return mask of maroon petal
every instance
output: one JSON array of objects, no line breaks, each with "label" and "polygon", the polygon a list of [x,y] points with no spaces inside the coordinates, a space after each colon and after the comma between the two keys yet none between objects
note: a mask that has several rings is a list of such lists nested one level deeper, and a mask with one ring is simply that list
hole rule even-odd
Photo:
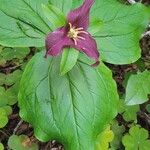
[{"label": "maroon petal", "polygon": [[68,22],[70,23],[77,28],[77,27],[80,28],[81,26],[84,30],[88,30],[87,29],[89,25],[89,13],[90,9],[94,2],[94,0],[85,0],[83,4],[83,5],[76,9],[71,11],[70,12],[67,17]]},{"label": "maroon petal", "polygon": [[96,42],[92,37],[90,34],[82,34],[79,36],[83,36],[81,37],[85,39],[79,39],[78,37],[77,41],[77,45],[74,45],[74,47],[80,51],[84,52],[85,54],[96,61],[96,63],[91,66],[97,66],[99,63],[99,51],[98,51]]},{"label": "maroon petal", "polygon": [[72,44],[72,43],[71,39],[67,37],[66,30],[66,28],[64,27],[62,27],[58,29],[51,33],[49,33],[46,39],[46,47],[47,53],[46,51],[46,56],[49,55],[56,56],[60,54],[63,48],[68,46]]}]

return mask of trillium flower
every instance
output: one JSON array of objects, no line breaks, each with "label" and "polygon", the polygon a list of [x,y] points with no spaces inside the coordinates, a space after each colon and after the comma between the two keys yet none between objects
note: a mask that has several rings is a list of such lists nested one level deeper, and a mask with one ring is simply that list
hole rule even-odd
[{"label": "trillium flower", "polygon": [[67,21],[66,25],[57,29],[53,32],[49,33],[46,39],[46,50],[47,48],[46,56],[48,55],[55,56],[59,55],[65,47],[70,47],[74,48],[79,51],[84,53],[89,57],[95,60],[96,61],[94,65],[93,63],[93,66],[97,66],[99,63],[99,53],[97,47],[96,41],[92,38],[91,34],[87,32],[87,31],[89,24],[89,13],[92,6],[94,2],[94,0],[85,0],[83,4],[78,8],[74,10],[70,11],[67,17]]}]

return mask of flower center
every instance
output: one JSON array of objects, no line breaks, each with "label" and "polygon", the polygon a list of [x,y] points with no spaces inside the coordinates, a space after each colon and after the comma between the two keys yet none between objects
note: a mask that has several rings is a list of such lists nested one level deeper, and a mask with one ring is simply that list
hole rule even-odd
[{"label": "flower center", "polygon": [[74,25],[73,27],[71,23],[69,23],[70,29],[68,33],[68,37],[72,39],[73,39],[73,40],[76,46],[77,44],[77,39],[81,39],[84,40],[86,39],[78,34],[85,33],[83,34],[88,34],[85,30],[84,32],[84,28],[80,27],[82,28],[75,28]]}]

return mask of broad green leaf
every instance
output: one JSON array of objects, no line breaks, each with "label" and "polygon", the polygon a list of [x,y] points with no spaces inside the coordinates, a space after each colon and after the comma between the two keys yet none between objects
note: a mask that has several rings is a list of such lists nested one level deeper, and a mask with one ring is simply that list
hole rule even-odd
[{"label": "broad green leaf", "polygon": [[[138,3],[134,5],[128,5],[121,3],[117,0],[96,0],[93,7],[92,8],[90,18],[91,22],[90,24],[89,31],[93,36],[96,40],[101,54],[101,59],[107,62],[115,64],[128,64],[134,62],[139,59],[141,55],[141,51],[139,43],[142,34],[146,29],[149,23],[150,19],[150,8],[145,7],[142,3]],[[58,1],[54,0],[50,0],[50,3],[54,5],[60,9],[66,14],[71,10],[76,8],[80,6],[83,2],[82,0],[60,0]]]},{"label": "broad green leaf", "polygon": [[126,105],[132,105],[141,104],[147,101],[148,99],[148,94],[150,94],[150,73],[149,71],[145,71],[143,72],[139,72],[139,73],[135,75],[131,75],[129,79],[127,84],[126,91],[125,101]]},{"label": "broad green leaf", "polygon": [[53,139],[57,140],[63,144],[66,150],[94,150],[97,137],[103,130],[108,123],[114,118],[117,112],[118,96],[115,82],[112,78],[112,73],[103,63],[96,69],[84,63],[79,62],[75,65],[73,69],[63,76],[60,76],[59,63],[60,65],[60,57],[44,59],[44,52],[35,55],[29,63],[26,68],[22,78],[20,86],[19,99],[20,115],[24,120],[30,122],[34,128],[35,135],[39,140],[44,141],[48,141]]},{"label": "broad green leaf", "polygon": [[16,58],[21,59],[25,57],[26,57],[27,54],[29,54],[30,50],[29,48],[6,48],[8,47],[2,49],[4,50],[1,52],[1,54],[5,60],[10,60]]},{"label": "broad green leaf", "polygon": [[42,5],[42,8],[44,13],[47,18],[52,24],[52,28],[53,30],[57,29],[57,28],[65,25],[66,21],[65,15],[62,13],[63,12],[59,10],[61,9],[57,9],[59,8],[52,6],[54,5]]},{"label": "broad green leaf", "polygon": [[51,4],[58,8],[67,15],[68,13],[71,9],[72,5],[76,2],[78,3],[79,0],[58,0],[60,1],[56,0],[48,0],[50,1],[50,5]]},{"label": "broad green leaf", "polygon": [[113,150],[118,150],[120,148],[123,134],[125,131],[125,127],[123,125],[119,126],[117,121],[116,121],[112,124],[111,128],[114,134],[114,138],[112,142],[110,144],[112,149],[113,148],[115,149]]},{"label": "broad green leaf", "polygon": [[[101,54],[101,59],[104,61],[115,64],[128,64],[134,62],[139,59],[141,55],[141,51],[139,43],[142,34],[146,29],[149,23],[150,19],[150,12],[147,7],[139,3],[136,4],[131,6],[132,5],[126,5],[121,3],[116,0],[96,0],[92,10],[91,13],[91,24],[97,32],[93,34],[92,31],[94,31],[90,28],[91,33],[96,40]],[[95,25],[93,26],[93,22],[94,22],[96,21]],[[99,19],[99,24],[98,22]]]},{"label": "broad green leaf", "polygon": [[148,131],[143,128],[141,128],[138,126],[132,126],[134,127],[130,128],[129,133],[128,133],[123,137],[122,141],[124,146],[125,146],[125,150],[149,150],[150,146],[150,140],[148,140]]},{"label": "broad green leaf", "polygon": [[0,150],[4,150],[4,147],[2,143],[0,143]]},{"label": "broad green leaf", "polygon": [[41,47],[45,45],[45,34],[46,34],[53,30],[51,30],[49,25],[50,25],[49,21],[47,20],[43,14],[41,4],[48,4],[48,0],[10,0],[0,0],[0,44],[7,46],[14,47],[27,47],[32,46]]},{"label": "broad green leaf", "polygon": [[79,55],[79,51],[78,51],[73,48],[66,48],[63,50],[60,66],[60,74],[63,75],[65,74],[73,68],[77,61]]},{"label": "broad green leaf", "polygon": [[9,148],[11,148],[13,150],[38,150],[38,145],[31,142],[29,138],[27,137],[29,136],[24,135],[16,136],[18,135],[13,135],[9,138],[8,143]]},{"label": "broad green leaf", "polygon": [[113,140],[114,136],[113,131],[109,129],[111,128],[109,127],[108,127],[99,135],[98,136],[97,141],[96,146],[97,144],[96,150],[108,150],[109,146],[109,143]]}]

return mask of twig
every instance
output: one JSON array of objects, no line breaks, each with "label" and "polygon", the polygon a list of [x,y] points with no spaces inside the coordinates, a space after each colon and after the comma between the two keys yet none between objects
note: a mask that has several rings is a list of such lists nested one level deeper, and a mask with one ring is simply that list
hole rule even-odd
[{"label": "twig", "polygon": [[140,111],[139,110],[138,114],[141,118],[145,118],[148,124],[150,125],[150,116],[144,112]]},{"label": "twig", "polygon": [[131,4],[135,4],[137,2],[134,0],[129,0],[127,1]]},{"label": "twig", "polygon": [[16,134],[17,131],[20,126],[23,122],[23,120],[20,120],[16,127],[15,128],[13,132],[13,134]]}]

